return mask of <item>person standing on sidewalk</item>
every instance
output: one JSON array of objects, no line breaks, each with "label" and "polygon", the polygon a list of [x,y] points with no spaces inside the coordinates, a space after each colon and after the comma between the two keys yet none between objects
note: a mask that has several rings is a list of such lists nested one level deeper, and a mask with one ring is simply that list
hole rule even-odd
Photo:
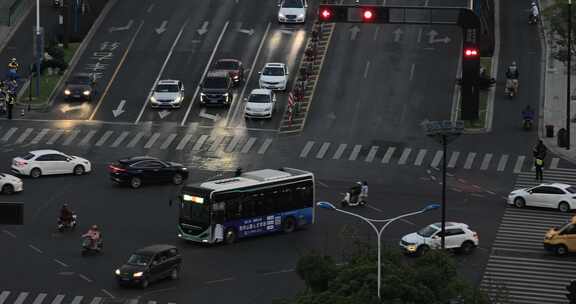
[{"label": "person standing on sidewalk", "polygon": [[535,175],[535,180],[541,182],[543,181],[543,175],[544,159],[539,157],[535,157],[535,171],[536,177]]},{"label": "person standing on sidewalk", "polygon": [[7,113],[7,117],[10,121],[12,118],[12,113],[15,102],[15,99],[13,95],[11,94],[6,94],[6,99]]},{"label": "person standing on sidewalk", "polygon": [[533,157],[536,158],[541,158],[543,161],[546,157],[546,155],[548,150],[545,145],[544,145],[542,140],[539,140],[537,144],[534,147],[532,153],[533,151]]}]

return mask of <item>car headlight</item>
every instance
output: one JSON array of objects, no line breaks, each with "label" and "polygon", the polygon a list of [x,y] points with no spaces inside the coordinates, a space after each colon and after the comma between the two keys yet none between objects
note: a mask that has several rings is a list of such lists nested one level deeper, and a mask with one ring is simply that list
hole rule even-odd
[{"label": "car headlight", "polygon": [[304,14],[299,14],[298,17],[300,19],[304,18]]},{"label": "car headlight", "polygon": [[281,13],[279,13],[278,16],[280,18],[285,18],[285,15]]},{"label": "car headlight", "polygon": [[150,99],[152,102],[156,102],[156,98],[153,96],[152,95]]},{"label": "car headlight", "polygon": [[229,95],[229,93],[224,93],[223,95],[224,97],[228,97]]},{"label": "car headlight", "polygon": [[181,96],[177,96],[174,101],[175,102],[181,102],[183,99],[183,97]]},{"label": "car headlight", "polygon": [[143,272],[137,272],[133,274],[133,277],[141,277],[143,274]]},{"label": "car headlight", "polygon": [[83,93],[83,95],[87,96],[90,95],[91,91],[90,93],[90,90],[84,90]]},{"label": "car headlight", "polygon": [[116,269],[115,272],[116,275],[120,275],[121,273],[119,269]]},{"label": "car headlight", "polygon": [[417,246],[413,244],[406,246],[406,250],[410,252],[415,252],[417,250]]},{"label": "car headlight", "polygon": [[239,79],[239,75],[234,75],[233,78],[234,80],[238,80]]},{"label": "car headlight", "polygon": [[65,95],[70,95],[71,93],[72,92],[68,89],[65,89],[64,92]]}]

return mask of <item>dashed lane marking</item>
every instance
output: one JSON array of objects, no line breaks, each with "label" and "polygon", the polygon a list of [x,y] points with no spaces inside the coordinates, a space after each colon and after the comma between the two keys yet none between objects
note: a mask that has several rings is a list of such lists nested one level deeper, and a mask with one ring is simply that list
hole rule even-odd
[{"label": "dashed lane marking", "polygon": [[41,254],[43,253],[42,250],[41,250],[33,245],[30,244],[29,246],[28,244],[29,248],[30,248],[37,252]]},{"label": "dashed lane marking", "polygon": [[217,280],[206,281],[205,284],[211,284],[218,283],[222,282],[235,280],[235,278],[233,277],[227,277],[229,278],[225,278]]},{"label": "dashed lane marking", "polygon": [[68,267],[70,266],[66,264],[57,259],[53,259],[53,261],[64,267]]}]

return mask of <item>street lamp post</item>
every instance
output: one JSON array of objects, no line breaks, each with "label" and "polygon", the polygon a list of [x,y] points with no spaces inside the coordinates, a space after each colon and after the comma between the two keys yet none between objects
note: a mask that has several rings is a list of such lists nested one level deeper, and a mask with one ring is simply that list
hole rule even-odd
[{"label": "street lamp post", "polygon": [[36,62],[36,91],[37,97],[41,96],[40,95],[40,78],[41,62],[43,53],[42,36],[40,25],[40,0],[36,0],[36,26],[35,30]]},{"label": "street lamp post", "polygon": [[569,150],[570,148],[570,124],[571,104],[570,106],[571,100],[571,60],[572,54],[571,50],[572,46],[572,41],[571,37],[572,29],[572,1],[568,0],[568,31],[567,54],[567,91],[566,114],[566,149]]},{"label": "street lamp post", "polygon": [[441,232],[442,230],[441,239],[441,248],[445,250],[445,233],[446,211],[446,174],[447,168],[446,164],[447,152],[447,144],[457,138],[462,132],[464,128],[464,121],[423,121],[422,126],[427,136],[434,138],[437,141],[442,144],[443,149],[442,162],[442,199]]},{"label": "street lamp post", "polygon": [[[317,203],[317,206],[321,208],[339,212],[361,219],[367,223],[372,227],[375,232],[377,236],[378,254],[378,260],[377,267],[378,265],[377,278],[377,293],[378,299],[381,299],[381,235],[388,225],[400,219],[414,215],[420,214],[428,211],[436,209],[441,206],[437,204],[431,204],[422,209],[418,211],[413,212],[401,215],[393,218],[381,220],[368,218],[357,214],[340,209],[336,208],[332,203],[322,201]],[[375,223],[385,223],[379,230],[376,226]]]}]

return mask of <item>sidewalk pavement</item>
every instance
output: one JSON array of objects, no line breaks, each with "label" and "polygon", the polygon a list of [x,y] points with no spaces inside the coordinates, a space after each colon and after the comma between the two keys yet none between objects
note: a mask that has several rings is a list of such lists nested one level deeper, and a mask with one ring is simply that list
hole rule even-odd
[{"label": "sidewalk pavement", "polygon": [[[558,130],[566,127],[567,69],[564,63],[552,58],[551,43],[551,36],[549,24],[543,15],[542,22],[542,46],[543,62],[546,64],[543,67],[543,90],[541,94],[543,98],[543,103],[540,110],[540,117],[539,136],[550,151],[573,163],[576,163],[576,123],[570,122],[570,149],[568,150],[564,147],[559,147],[557,138]],[[571,86],[572,92],[571,109],[571,113],[570,117],[573,117],[576,109],[575,91],[576,87],[576,76],[572,70]],[[554,137],[547,138],[545,126],[554,125]],[[554,0],[539,0],[542,10],[554,3]]]}]

